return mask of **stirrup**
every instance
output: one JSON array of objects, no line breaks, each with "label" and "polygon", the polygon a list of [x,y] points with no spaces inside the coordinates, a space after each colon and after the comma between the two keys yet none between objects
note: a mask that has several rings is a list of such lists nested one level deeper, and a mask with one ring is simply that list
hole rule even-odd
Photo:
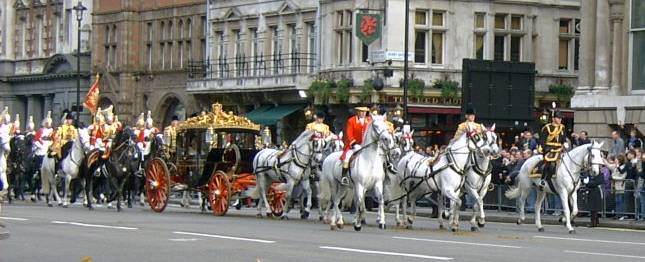
[{"label": "stirrup", "polygon": [[348,186],[349,185],[349,181],[348,177],[345,176],[341,178],[340,183],[345,186]]}]

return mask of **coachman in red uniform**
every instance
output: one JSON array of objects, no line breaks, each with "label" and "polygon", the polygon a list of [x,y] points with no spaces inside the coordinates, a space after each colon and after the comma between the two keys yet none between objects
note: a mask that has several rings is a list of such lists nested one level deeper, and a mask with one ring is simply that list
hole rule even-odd
[{"label": "coachman in red uniform", "polygon": [[354,152],[360,150],[366,128],[372,120],[368,114],[369,110],[367,107],[355,107],[356,115],[352,116],[347,120],[345,134],[346,132],[345,141],[345,146],[341,159],[343,162],[343,167],[341,180],[341,184],[345,185],[349,185],[348,171],[349,173],[349,161]]}]

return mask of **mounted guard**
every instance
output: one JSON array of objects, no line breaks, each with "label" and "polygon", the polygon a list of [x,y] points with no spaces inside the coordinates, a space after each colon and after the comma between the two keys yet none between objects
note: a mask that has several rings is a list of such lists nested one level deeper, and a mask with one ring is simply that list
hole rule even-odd
[{"label": "mounted guard", "polygon": [[6,106],[0,115],[1,119],[0,120],[0,132],[5,133],[11,135],[11,129],[13,128],[13,124],[11,122],[11,117],[8,111],[10,110]]},{"label": "mounted guard", "polygon": [[55,135],[54,129],[52,128],[52,124],[51,111],[48,111],[47,115],[42,121],[41,125],[42,127],[36,131],[34,139],[36,162],[35,166],[36,170],[40,170],[44,157],[49,153],[52,157],[55,153],[50,152],[50,148],[54,141]]},{"label": "mounted guard", "polygon": [[74,124],[74,120],[71,114],[67,110],[63,112],[62,124],[58,128],[56,133],[57,137],[58,144],[60,145],[59,152],[60,159],[64,159],[69,152],[75,139],[79,136],[76,127],[72,124]]},{"label": "mounted guard", "polygon": [[539,147],[537,151],[543,155],[543,161],[540,167],[541,177],[539,188],[543,191],[545,186],[550,182],[551,178],[555,173],[557,168],[557,164],[560,160],[562,151],[569,146],[566,143],[566,138],[564,133],[565,127],[562,123],[562,113],[558,110],[554,109],[552,112],[551,123],[547,123],[541,130]]},{"label": "mounted guard", "polygon": [[88,129],[90,132],[90,139],[91,149],[98,149],[100,155],[103,160],[109,159],[109,148],[110,146],[106,138],[105,124],[105,120],[103,110],[99,107],[96,112],[93,124],[88,127]]},{"label": "mounted guard", "polygon": [[354,152],[360,150],[363,141],[363,137],[367,127],[373,119],[367,114],[370,110],[366,107],[362,106],[355,108],[356,115],[349,118],[346,125],[346,138],[345,147],[340,159],[343,161],[343,166],[341,180],[341,185],[349,185],[349,179],[348,175],[349,171],[349,162]]},{"label": "mounted guard", "polygon": [[20,125],[21,127],[20,119],[20,115],[16,113],[14,122],[12,124],[10,131],[10,136],[12,137],[21,135]]},{"label": "mounted guard", "polygon": [[151,111],[148,111],[146,120],[144,122],[143,118],[144,114],[142,113],[139,117],[137,124],[138,129],[134,132],[137,139],[137,145],[140,151],[141,162],[145,161],[145,156],[149,156],[151,148],[151,144],[153,140],[155,135],[158,133],[158,129],[153,126],[154,122],[151,116]]}]

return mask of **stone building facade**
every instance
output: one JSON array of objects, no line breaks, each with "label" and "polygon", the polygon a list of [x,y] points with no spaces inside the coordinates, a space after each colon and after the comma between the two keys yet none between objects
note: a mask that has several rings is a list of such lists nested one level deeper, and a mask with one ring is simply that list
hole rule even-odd
[{"label": "stone building facade", "polygon": [[[446,0],[414,1],[410,2],[409,24],[409,59],[410,77],[422,80],[427,84],[422,99],[410,99],[409,110],[412,123],[421,144],[443,144],[451,137],[455,125],[461,120],[460,100],[441,100],[440,90],[428,87],[435,81],[445,79],[462,82],[462,62],[464,58],[535,63],[536,74],[535,83],[536,98],[534,107],[541,108],[557,99],[548,91],[551,84],[565,84],[573,87],[577,86],[577,80],[580,34],[578,29],[581,19],[579,1],[526,0],[522,1],[450,1]],[[320,7],[322,15],[321,20],[321,60],[320,75],[328,79],[350,79],[356,87],[351,91],[350,103],[360,101],[361,90],[364,80],[377,76],[385,79],[383,92],[374,92],[369,102],[402,103],[403,92],[400,84],[403,77],[403,64],[405,17],[405,0],[373,1],[344,0],[340,1],[324,1]],[[372,13],[381,14],[383,20],[382,37],[369,45],[363,44],[356,36],[356,16],[360,13]],[[394,52],[391,66],[377,61],[374,52]],[[385,67],[393,70],[393,77],[383,78],[382,71]],[[337,116],[347,115],[347,109],[338,106]],[[520,122],[517,129],[527,127]],[[568,101],[564,101],[563,105],[568,108]]]},{"label": "stone building facade", "polygon": [[635,128],[642,135],[645,131],[645,0],[595,0],[583,2],[582,11],[584,19],[582,25],[582,46],[581,65],[579,85],[572,100],[572,106],[575,110],[575,130],[587,130],[592,138],[608,138],[612,130],[618,130],[626,133]]},{"label": "stone building facade", "polygon": [[99,102],[101,106],[113,105],[121,121],[131,124],[135,117],[148,110],[152,111],[156,126],[160,127],[168,124],[174,114],[181,119],[201,108],[195,101],[194,97],[186,92],[185,84],[188,76],[187,70],[191,61],[203,60],[206,55],[206,41],[205,37],[206,19],[206,0],[175,0],[171,1],[153,0],[138,1],[134,0],[94,0],[93,42],[92,71],[101,74],[101,97]]},{"label": "stone building facade", "polygon": [[[29,115],[33,116],[37,126],[47,111],[51,111],[56,124],[58,122],[63,110],[72,108],[76,104],[77,56],[76,58],[78,25],[76,14],[72,8],[79,1],[65,0],[0,0],[0,107],[8,106],[12,115],[20,114],[23,126]],[[89,86],[89,52],[92,16],[92,1],[85,0],[81,3],[87,8],[81,21],[81,100]],[[87,120],[86,115],[82,115],[82,120]]]}]

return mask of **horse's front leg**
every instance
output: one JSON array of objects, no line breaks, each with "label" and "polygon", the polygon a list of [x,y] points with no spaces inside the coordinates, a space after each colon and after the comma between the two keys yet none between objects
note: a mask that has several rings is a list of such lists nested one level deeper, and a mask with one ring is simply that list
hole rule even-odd
[{"label": "horse's front leg", "polygon": [[[570,207],[572,211],[571,212],[571,221],[572,225],[575,224],[574,221],[577,216],[579,209],[578,211],[577,198],[577,190],[574,190],[571,195],[571,202],[570,200],[571,205]],[[643,201],[645,200],[640,200]]]},{"label": "horse's front leg", "polygon": [[272,211],[270,206],[266,195],[268,186],[271,186],[265,181],[268,181],[267,174],[263,173],[259,173],[261,174],[257,174],[257,185],[259,192],[260,200],[257,207],[258,211],[257,217],[262,217],[263,206],[267,207],[267,216],[270,217],[272,216]]},{"label": "horse's front leg", "polygon": [[480,200],[479,202],[480,197],[476,189],[473,188],[469,186],[466,186],[467,194],[476,199],[477,202],[473,205],[472,216],[470,220],[471,227],[471,231],[477,231],[478,229],[477,221],[479,213],[480,205]]},{"label": "horse's front leg", "polygon": [[444,217],[447,217],[445,213],[445,197],[444,197],[442,192],[440,191],[438,191],[437,196],[438,204],[437,206],[438,210],[438,214],[437,218],[439,223],[439,227],[440,229],[444,229],[445,228],[444,221]]},{"label": "horse's front leg", "polygon": [[303,189],[306,194],[306,197],[307,201],[304,210],[301,215],[302,220],[303,219],[307,219],[308,218],[311,211],[313,191],[308,177],[307,177],[303,179]]},{"label": "horse's front leg", "polygon": [[[289,220],[288,215],[288,214],[293,204],[292,193],[293,195],[293,190],[295,186],[295,182],[291,179],[287,179],[285,196],[287,200],[285,205],[283,215],[282,213],[281,219]],[[274,211],[273,209],[272,212]]]},{"label": "horse's front leg", "polygon": [[570,211],[568,194],[565,189],[561,189],[559,193],[559,197],[560,197],[563,209],[563,213],[565,220],[566,224],[565,224],[570,234],[574,234],[576,230],[572,227],[571,222],[571,215]]},{"label": "horse's front leg", "polygon": [[362,225],[363,213],[365,212],[364,203],[364,194],[365,190],[363,186],[359,183],[355,183],[354,188],[355,192],[355,197],[354,201],[357,211],[356,209],[355,217],[353,222],[355,231],[359,231],[362,229]]},{"label": "horse's front leg", "polygon": [[64,186],[63,203],[62,207],[67,208],[69,205],[68,198],[68,194],[70,194],[71,176],[66,174],[65,176],[64,174]]},{"label": "horse's front leg", "polygon": [[544,229],[541,222],[541,211],[543,202],[545,198],[546,194],[543,190],[538,190],[537,196],[535,204],[535,223],[540,233],[544,231]]},{"label": "horse's front leg", "polygon": [[379,228],[382,229],[386,229],[385,212],[384,196],[383,189],[383,183],[381,182],[377,182],[374,188],[374,192],[379,204],[378,211],[378,215],[377,213],[378,218]]}]

